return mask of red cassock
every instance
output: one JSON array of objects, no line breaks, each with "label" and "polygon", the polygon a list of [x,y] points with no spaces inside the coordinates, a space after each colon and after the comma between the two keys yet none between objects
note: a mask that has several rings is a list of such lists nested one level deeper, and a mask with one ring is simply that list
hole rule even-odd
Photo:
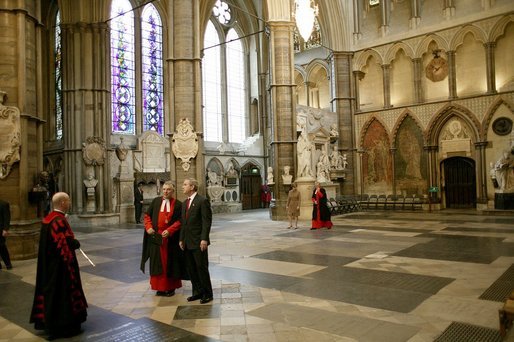
[{"label": "red cassock", "polygon": [[[181,279],[169,277],[167,276],[168,262],[168,240],[173,234],[178,233],[181,224],[179,219],[170,226],[169,223],[171,220],[175,205],[175,199],[171,199],[169,208],[164,204],[164,211],[160,211],[158,215],[158,221],[156,234],[162,234],[166,229],[170,235],[162,238],[162,244],[160,247],[160,254],[163,272],[158,275],[151,275],[150,278],[151,289],[158,291],[170,291],[182,287]],[[152,228],[152,218],[146,213],[144,217],[145,230]]]}]

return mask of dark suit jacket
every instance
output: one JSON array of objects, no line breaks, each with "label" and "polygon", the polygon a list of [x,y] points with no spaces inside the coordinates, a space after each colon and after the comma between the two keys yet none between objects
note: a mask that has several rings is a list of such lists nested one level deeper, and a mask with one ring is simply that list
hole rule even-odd
[{"label": "dark suit jacket", "polygon": [[8,202],[1,200],[0,201],[0,234],[4,229],[8,231],[10,224],[10,206]]},{"label": "dark suit jacket", "polygon": [[140,191],[138,187],[137,186],[135,190],[134,188],[134,204],[137,205],[142,205],[141,201],[143,201],[143,195]]},{"label": "dark suit jacket", "polygon": [[180,232],[180,240],[184,242],[187,249],[199,249],[201,240],[206,240],[210,244],[209,236],[212,222],[212,212],[209,200],[197,193],[195,196],[186,213],[186,202],[182,206],[182,216],[181,220],[182,224]]}]

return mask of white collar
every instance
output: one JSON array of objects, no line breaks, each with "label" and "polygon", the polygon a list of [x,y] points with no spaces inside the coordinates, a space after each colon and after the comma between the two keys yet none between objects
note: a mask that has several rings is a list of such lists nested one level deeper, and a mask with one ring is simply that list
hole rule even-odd
[{"label": "white collar", "polygon": [[193,201],[197,193],[198,192],[195,192],[187,198],[189,198],[189,204],[190,206]]},{"label": "white collar", "polygon": [[162,204],[161,205],[160,212],[170,212],[170,200],[168,199],[163,198]]}]

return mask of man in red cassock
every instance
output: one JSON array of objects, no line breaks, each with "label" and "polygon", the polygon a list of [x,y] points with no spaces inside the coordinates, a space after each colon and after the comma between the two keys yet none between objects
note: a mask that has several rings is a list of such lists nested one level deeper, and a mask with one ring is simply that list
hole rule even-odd
[{"label": "man in red cassock", "polygon": [[162,185],[163,196],[155,197],[144,216],[144,222],[145,230],[143,242],[143,250],[141,264],[141,269],[144,274],[145,270],[145,264],[148,259],[150,260],[150,281],[151,289],[157,291],[156,296],[173,296],[175,293],[175,289],[182,287],[181,279],[188,279],[184,276],[185,272],[185,265],[183,259],[183,253],[179,247],[179,235],[182,203],[173,197],[175,192],[173,183],[169,180]]},{"label": "man in red cassock", "polygon": [[69,196],[63,192],[58,192],[52,198],[53,211],[48,214],[43,220],[40,234],[35,293],[30,322],[35,324],[35,330],[45,330],[49,335],[49,339],[74,336],[81,332],[81,324],[87,319],[87,302],[82,287],[79,268],[75,250],[81,247],[79,241],[75,239],[74,234],[65,216],[70,207],[71,202]]}]

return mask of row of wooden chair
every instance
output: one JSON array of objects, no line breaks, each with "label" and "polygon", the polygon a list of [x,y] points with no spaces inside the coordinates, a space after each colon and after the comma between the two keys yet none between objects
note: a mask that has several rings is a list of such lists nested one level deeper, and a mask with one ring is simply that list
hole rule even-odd
[{"label": "row of wooden chair", "polygon": [[384,195],[386,194],[379,195],[375,195],[361,194],[359,200],[359,202],[362,209],[369,210],[412,210],[421,209],[423,201],[417,194],[404,196],[405,195]]}]

